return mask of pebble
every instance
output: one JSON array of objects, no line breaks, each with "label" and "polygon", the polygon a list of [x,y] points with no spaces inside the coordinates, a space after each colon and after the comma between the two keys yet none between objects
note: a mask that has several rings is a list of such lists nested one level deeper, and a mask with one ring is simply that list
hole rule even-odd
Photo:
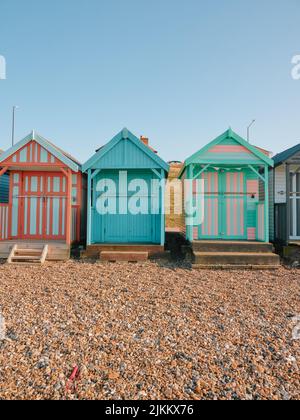
[{"label": "pebble", "polygon": [[[46,264],[42,267],[17,267],[0,265],[0,313],[5,322],[5,340],[0,341],[0,399],[81,399],[85,400],[98,399],[134,400],[139,399],[237,400],[300,399],[300,340],[293,340],[296,317],[300,316],[300,271],[281,268],[277,272],[225,271],[196,271],[185,265],[169,262],[137,264],[98,264],[70,261],[62,264]],[[76,389],[66,394],[66,386],[75,366],[79,366],[80,374],[76,381]]]}]

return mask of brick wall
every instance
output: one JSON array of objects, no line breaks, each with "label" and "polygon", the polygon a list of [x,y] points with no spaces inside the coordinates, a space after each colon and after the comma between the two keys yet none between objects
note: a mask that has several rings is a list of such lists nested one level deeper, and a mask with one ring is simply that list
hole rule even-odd
[{"label": "brick wall", "polygon": [[[166,227],[167,231],[179,231],[183,232],[185,229],[185,222],[183,214],[181,215],[174,214],[174,191],[172,191],[171,194],[171,213],[166,215]],[[183,166],[183,164],[173,163],[175,164],[170,164],[170,169],[169,176],[168,180],[171,181],[178,178],[178,177]]]}]

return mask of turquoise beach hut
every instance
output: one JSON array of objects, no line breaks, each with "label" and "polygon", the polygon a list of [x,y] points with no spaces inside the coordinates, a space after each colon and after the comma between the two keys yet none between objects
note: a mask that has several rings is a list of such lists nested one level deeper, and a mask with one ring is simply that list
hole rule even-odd
[{"label": "turquoise beach hut", "polygon": [[[103,147],[83,165],[83,172],[88,174],[87,235],[87,256],[96,255],[105,257],[104,251],[115,252],[119,255],[105,256],[110,259],[117,259],[121,252],[144,252],[150,254],[163,250],[165,242],[165,221],[164,206],[165,184],[169,167],[148,144],[148,139],[144,138],[139,139],[125,128]],[[133,260],[138,259],[136,254]],[[130,257],[123,255],[125,259]],[[144,258],[145,254],[139,257]]]},{"label": "turquoise beach hut", "polygon": [[186,160],[180,176],[185,182],[186,223],[185,234],[192,247],[194,254],[194,268],[207,268],[224,266],[228,268],[237,266],[246,267],[278,266],[279,262],[278,257],[272,253],[272,246],[269,242],[269,210],[270,202],[269,179],[269,169],[273,167],[274,163],[267,151],[252,145],[230,129],[224,133]]}]

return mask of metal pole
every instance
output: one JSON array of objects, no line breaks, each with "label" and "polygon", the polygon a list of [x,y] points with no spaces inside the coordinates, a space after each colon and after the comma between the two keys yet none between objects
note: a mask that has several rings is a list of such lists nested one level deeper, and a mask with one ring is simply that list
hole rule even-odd
[{"label": "metal pole", "polygon": [[12,146],[14,146],[14,139],[15,123],[15,107],[13,107],[12,122]]},{"label": "metal pole", "polygon": [[15,128],[15,112],[18,107],[19,106],[13,106],[12,121],[12,146],[14,146]]},{"label": "metal pole", "polygon": [[250,129],[252,126],[256,121],[257,120],[253,120],[249,126],[247,128],[247,140],[250,144]]}]

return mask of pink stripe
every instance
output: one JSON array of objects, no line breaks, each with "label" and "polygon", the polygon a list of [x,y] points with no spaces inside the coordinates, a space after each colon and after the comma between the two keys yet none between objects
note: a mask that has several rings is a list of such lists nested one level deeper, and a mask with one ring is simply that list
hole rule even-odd
[{"label": "pink stripe", "polygon": [[[238,225],[237,214],[238,200],[236,199],[234,199],[234,235],[237,236],[238,232]],[[237,181],[238,173],[234,173],[234,192],[237,192]]]},{"label": "pink stripe", "polygon": [[[227,233],[230,237],[231,229],[230,204],[230,200],[227,199]],[[227,182],[227,192],[231,192],[231,174],[229,173],[226,174]]]},{"label": "pink stripe", "polygon": [[217,146],[214,146],[211,150],[210,148],[209,153],[240,153],[253,154],[249,150],[242,146],[236,145],[238,146],[232,145],[221,145]]},{"label": "pink stripe", "polygon": [[247,193],[256,193],[258,196],[259,188],[259,184],[258,180],[251,180],[247,181]]},{"label": "pink stripe", "polygon": [[[205,235],[205,231],[206,217],[206,200],[204,195],[203,206],[205,207],[203,208],[204,216],[202,226],[202,235]],[[204,191],[207,192],[206,175],[206,173],[203,173],[202,176],[202,178],[204,182]]]},{"label": "pink stripe", "polygon": [[[218,226],[218,199],[219,198],[215,199],[215,236],[219,235],[218,234],[219,227]],[[215,174],[215,190],[218,194],[218,176],[219,176],[217,172]]]},{"label": "pink stripe", "polygon": [[193,194],[194,196],[197,195],[197,180],[194,180],[193,183]]},{"label": "pink stripe", "polygon": [[[240,221],[241,231],[241,235],[244,236],[244,199],[241,200],[240,213]],[[240,184],[241,192],[244,192],[244,178],[243,173],[240,173]]]},{"label": "pink stripe", "polygon": [[194,235],[193,233],[194,240],[197,240],[198,238],[198,228],[196,227],[194,227]]},{"label": "pink stripe", "polygon": [[215,236],[218,236],[219,231],[218,233],[219,228],[218,225],[218,199],[215,199]]},{"label": "pink stripe", "polygon": [[[211,199],[208,199],[208,235],[211,235],[212,233],[212,225],[211,208]],[[211,192],[212,192],[211,189],[212,173],[209,173],[208,176],[208,191]]]},{"label": "pink stripe", "polygon": [[256,238],[256,229],[254,228],[248,228],[248,240],[255,240]]}]

